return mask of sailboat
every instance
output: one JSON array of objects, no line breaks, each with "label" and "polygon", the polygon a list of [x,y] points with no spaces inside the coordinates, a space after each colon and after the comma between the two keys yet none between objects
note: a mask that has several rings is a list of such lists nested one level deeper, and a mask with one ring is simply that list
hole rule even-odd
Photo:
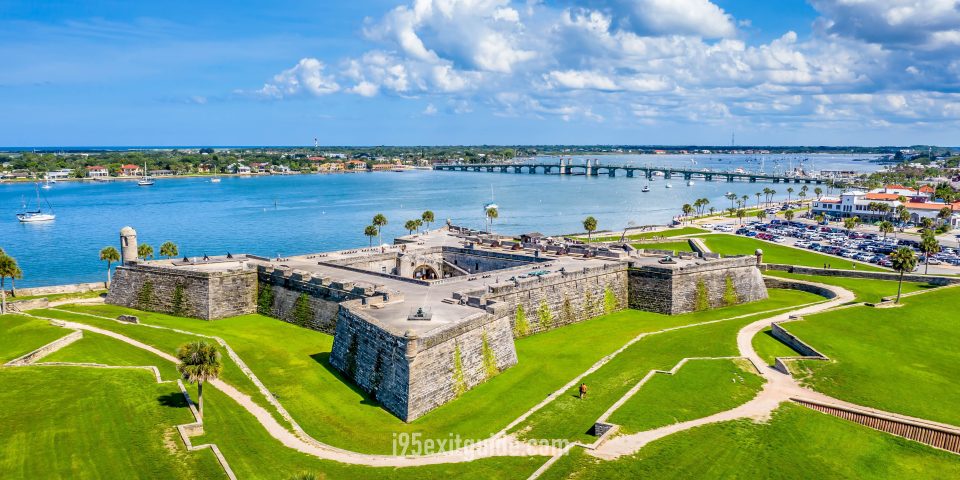
[{"label": "sailboat", "polygon": [[48,213],[43,212],[41,205],[40,189],[38,185],[35,185],[36,189],[37,199],[36,210],[30,211],[26,210],[26,205],[24,205],[24,212],[16,214],[17,219],[22,223],[31,223],[51,221],[55,220],[56,216],[52,213],[52,208],[48,202],[46,202],[51,211]]},{"label": "sailboat", "polygon": [[137,183],[138,186],[151,186],[155,184],[155,181],[147,176],[147,164],[145,161],[144,165],[144,169],[143,176]]},{"label": "sailboat", "polygon": [[494,201],[493,185],[491,183],[491,202],[484,204],[484,212],[486,212],[491,209],[498,210],[498,206]]},{"label": "sailboat", "polygon": [[41,188],[45,190],[48,190],[52,188],[51,182],[50,179],[45,179],[45,182]]}]

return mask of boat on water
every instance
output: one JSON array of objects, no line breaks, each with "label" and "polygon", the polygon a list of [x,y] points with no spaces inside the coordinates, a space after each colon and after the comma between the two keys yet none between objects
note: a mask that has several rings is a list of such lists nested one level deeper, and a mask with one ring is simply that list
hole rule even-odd
[{"label": "boat on water", "polygon": [[45,190],[48,190],[52,188],[51,181],[48,179],[47,179],[41,188]]},{"label": "boat on water", "polygon": [[145,161],[144,165],[144,169],[143,176],[137,183],[138,186],[151,186],[155,184],[155,181],[151,178],[147,176],[147,165]]},{"label": "boat on water", "polygon": [[36,210],[26,210],[26,205],[23,206],[24,211],[15,215],[21,223],[32,223],[54,221],[56,217],[48,201],[46,203],[49,209],[49,213],[43,211],[39,185],[36,185],[36,192],[37,196],[36,201]]},{"label": "boat on water", "polygon": [[688,180],[687,182],[687,186],[694,186],[695,184],[692,180]]},{"label": "boat on water", "polygon": [[672,184],[668,183],[665,186],[665,188],[672,188]]},{"label": "boat on water", "polygon": [[650,188],[649,185],[646,185],[642,188],[641,192],[650,192]]},{"label": "boat on water", "polygon": [[222,180],[218,177],[215,177],[210,180],[211,183],[220,183],[221,181]]}]

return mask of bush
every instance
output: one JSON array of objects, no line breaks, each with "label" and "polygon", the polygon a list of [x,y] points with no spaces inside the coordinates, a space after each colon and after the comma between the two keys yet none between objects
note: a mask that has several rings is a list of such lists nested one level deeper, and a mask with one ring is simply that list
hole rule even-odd
[{"label": "bush", "polygon": [[137,301],[137,308],[140,310],[151,310],[151,306],[153,301],[153,286],[151,281],[145,281],[138,292]]},{"label": "bush", "polygon": [[553,322],[553,316],[548,304],[544,301],[542,301],[539,307],[538,313],[539,319],[539,325],[542,331],[548,329],[552,326]]},{"label": "bush", "polygon": [[182,285],[178,283],[175,287],[173,294],[172,301],[172,315],[177,316],[184,316],[184,289]]},{"label": "bush", "polygon": [[564,324],[568,324],[574,322],[575,319],[572,304],[568,298],[565,296],[562,305],[561,313],[561,317]]},{"label": "bush", "polygon": [[272,312],[274,300],[274,294],[272,288],[269,284],[264,284],[261,288],[258,295],[257,304],[257,312],[262,315],[272,315]]},{"label": "bush", "polygon": [[607,286],[604,291],[604,314],[608,314],[612,313],[618,309],[618,305],[619,303],[617,298],[611,287]]},{"label": "bush", "polygon": [[736,290],[732,277],[727,276],[725,280],[725,288],[723,300],[725,306],[730,306],[735,305],[740,303],[739,297]]},{"label": "bush", "polygon": [[310,305],[308,297],[304,292],[295,301],[293,313],[293,322],[297,325],[304,327],[309,327],[314,317],[314,313]]},{"label": "bush", "polygon": [[710,309],[709,293],[706,285],[703,279],[698,279],[696,287],[695,298],[695,311],[702,311]]},{"label": "bush", "polygon": [[585,293],[582,307],[583,309],[583,318],[586,319],[592,318],[594,315],[595,308],[593,295],[588,289]]},{"label": "bush", "polygon": [[525,315],[525,310],[524,312],[523,306],[518,304],[516,309],[514,327],[513,332],[515,337],[521,337],[526,336],[529,332],[530,327]]}]

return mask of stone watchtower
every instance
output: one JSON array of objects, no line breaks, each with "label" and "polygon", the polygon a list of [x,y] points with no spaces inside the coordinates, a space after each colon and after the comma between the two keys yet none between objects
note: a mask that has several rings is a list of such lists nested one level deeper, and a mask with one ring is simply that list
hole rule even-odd
[{"label": "stone watchtower", "polygon": [[137,261],[138,255],[137,232],[132,228],[128,226],[122,228],[120,231],[121,259],[121,264],[126,264]]}]

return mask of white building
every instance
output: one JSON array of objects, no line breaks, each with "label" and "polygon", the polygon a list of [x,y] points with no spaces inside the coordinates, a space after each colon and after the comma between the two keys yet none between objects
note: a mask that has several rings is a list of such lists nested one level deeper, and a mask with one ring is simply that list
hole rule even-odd
[{"label": "white building", "polygon": [[[949,208],[954,211],[949,221],[953,228],[960,227],[960,202],[949,204],[933,200],[934,189],[927,185],[918,190],[898,185],[888,185],[868,192],[860,191],[848,191],[834,197],[823,197],[813,201],[811,210],[815,214],[822,214],[833,220],[857,216],[864,222],[874,222],[884,220],[895,220],[894,211],[902,204],[910,214],[910,223],[920,223],[922,217],[937,220],[943,208]],[[872,204],[886,204],[889,208],[889,213],[884,213],[870,208]]]},{"label": "white building", "polygon": [[49,180],[60,180],[70,178],[73,174],[73,170],[68,168],[64,168],[59,170],[46,172],[45,178]]},{"label": "white building", "polygon": [[235,163],[228,166],[226,170],[231,173],[243,175],[247,175],[251,174],[251,169],[247,166],[239,163]]}]

